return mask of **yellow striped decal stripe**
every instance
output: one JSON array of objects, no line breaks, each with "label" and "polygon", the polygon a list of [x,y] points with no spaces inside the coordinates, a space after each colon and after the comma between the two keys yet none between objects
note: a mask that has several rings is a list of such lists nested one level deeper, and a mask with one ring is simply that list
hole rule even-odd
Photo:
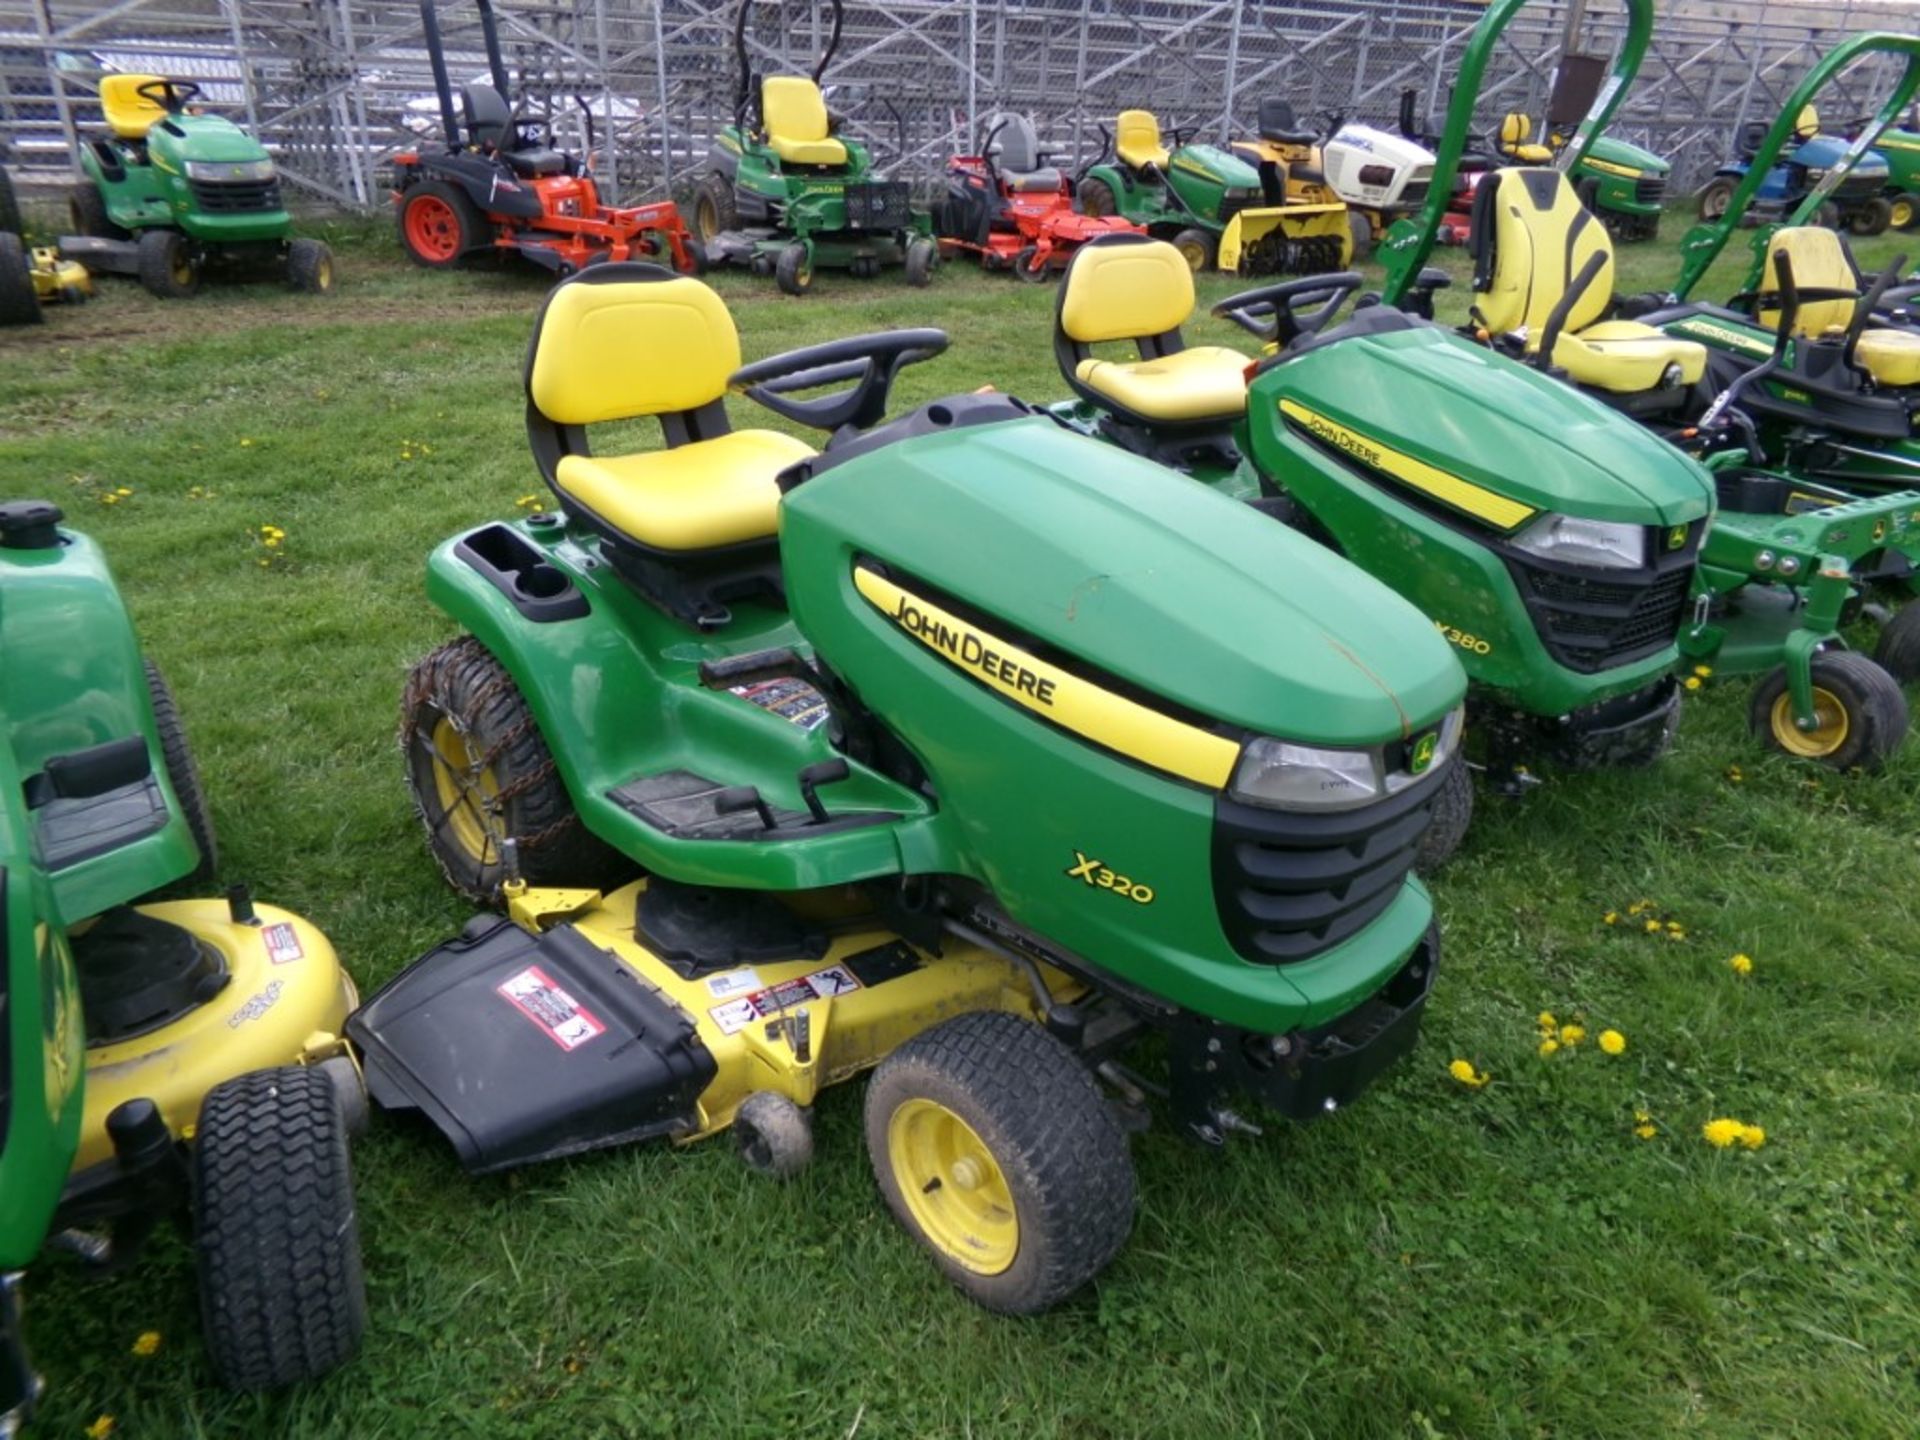
[{"label": "yellow striped decal stripe", "polygon": [[964,673],[1025,708],[1109,750],[1160,771],[1203,786],[1223,789],[1230,777],[1241,747],[1235,742],[1160,713],[1051,664],[955,616],[864,566],[855,568],[855,588],[891,622]]},{"label": "yellow striped decal stripe", "polygon": [[1278,404],[1283,415],[1315,438],[1364,464],[1498,529],[1510,532],[1537,514],[1537,509],[1439,469],[1420,460],[1387,447],[1285,397]]}]

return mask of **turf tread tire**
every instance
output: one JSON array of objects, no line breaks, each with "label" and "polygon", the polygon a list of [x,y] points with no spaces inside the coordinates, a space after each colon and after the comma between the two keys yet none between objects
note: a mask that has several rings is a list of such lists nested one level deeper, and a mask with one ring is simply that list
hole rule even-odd
[{"label": "turf tread tire", "polygon": [[45,320],[32,276],[31,261],[19,235],[0,230],[0,327],[39,324]]},{"label": "turf tread tire", "polygon": [[814,281],[806,245],[796,242],[784,247],[779,253],[776,263],[775,276],[778,287],[783,293],[797,298],[806,294]]},{"label": "turf tread tire", "polygon": [[[738,209],[732,181],[722,173],[714,170],[702,178],[695,196],[694,212],[696,237],[703,244],[710,244],[719,234],[739,228]],[[707,222],[710,218],[712,227],[709,233]]]},{"label": "turf tread tire", "polygon": [[[1835,769],[1875,771],[1899,748],[1911,721],[1906,699],[1894,677],[1876,661],[1855,651],[1823,651],[1812,658],[1813,685],[1837,696],[1849,713],[1850,732],[1840,747],[1816,762]],[[1774,702],[1788,689],[1785,666],[1775,668],[1755,687],[1749,709],[1749,724],[1754,734],[1776,751],[1787,754],[1773,737],[1771,715]]]},{"label": "turf tread tire", "polygon": [[1474,810],[1475,796],[1471,768],[1458,756],[1450,762],[1435,799],[1431,819],[1416,848],[1415,868],[1423,877],[1438,873],[1455,855],[1469,830]]},{"label": "turf tread tire", "polygon": [[497,904],[504,871],[498,860],[479,865],[442,836],[433,811],[439,807],[429,770],[421,770],[431,752],[419,739],[423,720],[430,736],[434,717],[445,714],[495,757],[495,780],[504,789],[513,789],[504,817],[505,838],[516,839],[521,876],[531,885],[596,886],[607,889],[635,874],[637,867],[585,828],[528,704],[504,666],[475,637],[465,635],[433,651],[412,669],[403,698],[399,737],[416,810],[427,832],[429,849],[452,888],[482,905]]},{"label": "turf tread tire", "polygon": [[737,1149],[744,1164],[755,1173],[776,1180],[788,1180],[800,1174],[811,1162],[815,1150],[809,1113],[782,1093],[757,1090],[741,1102],[732,1124]]},{"label": "turf tread tire", "polygon": [[1911,601],[1896,611],[1881,628],[1874,655],[1874,660],[1903,685],[1920,680],[1920,601]]},{"label": "turf tread tire", "polygon": [[[1122,1248],[1133,1226],[1136,1187],[1126,1133],[1089,1071],[1068,1048],[1035,1023],[1003,1012],[980,1011],[963,1014],[920,1032],[880,1063],[867,1089],[864,1124],[870,1160],[884,1198],[903,1227],[932,1252],[941,1271],[979,1305],[999,1313],[1030,1314],[1050,1308],[1099,1274]],[[1007,1178],[1019,1226],[1019,1245],[1011,1267],[992,1277],[971,1272],[921,1240],[887,1159],[889,1122],[901,1102],[920,1097],[936,1100],[966,1121],[990,1151]]]},{"label": "turf tread tire", "polygon": [[[451,269],[461,266],[469,254],[488,247],[492,235],[486,217],[462,188],[439,180],[424,179],[407,188],[395,205],[395,226],[400,245],[413,263],[427,269]],[[449,208],[455,220],[457,245],[453,253],[445,259],[426,255],[415,249],[408,236],[407,215],[409,206],[416,198],[437,198]]]},{"label": "turf tread tire", "polygon": [[310,238],[296,238],[290,242],[287,258],[287,282],[297,292],[320,295],[331,293],[334,286],[333,253],[325,242]]},{"label": "turf tread tire", "polygon": [[938,262],[938,248],[934,241],[921,237],[909,241],[905,248],[903,263],[904,277],[908,285],[915,288],[923,288],[930,284]]},{"label": "turf tread tire", "polygon": [[358,1348],[366,1324],[366,1300],[346,1124],[333,1081],[319,1069],[291,1066],[245,1073],[216,1087],[203,1101],[193,1144],[195,1238],[205,1341],[215,1372],[224,1385],[242,1391],[272,1390],[316,1378],[344,1364]]},{"label": "turf tread tire", "polygon": [[198,266],[191,267],[191,279],[182,281],[177,272],[189,242],[182,233],[170,229],[158,228],[143,231],[137,243],[138,277],[148,292],[161,299],[188,299],[196,294],[201,283]]},{"label": "turf tread tire", "polygon": [[200,863],[189,879],[203,882],[216,872],[218,860],[217,839],[210,810],[173,693],[161,670],[149,659],[142,662],[168,780],[180,804],[200,854]]}]

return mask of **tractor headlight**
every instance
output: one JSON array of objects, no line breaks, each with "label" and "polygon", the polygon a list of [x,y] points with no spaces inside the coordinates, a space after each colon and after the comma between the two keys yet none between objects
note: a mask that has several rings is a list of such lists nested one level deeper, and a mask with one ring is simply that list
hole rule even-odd
[{"label": "tractor headlight", "polygon": [[1405,747],[1405,762],[1389,770],[1380,747],[1357,749],[1310,746],[1268,737],[1256,737],[1245,746],[1227,787],[1230,797],[1242,803],[1294,811],[1342,811],[1358,808],[1404,790],[1438,768],[1457,750],[1464,725],[1464,706],[1454,708],[1434,729],[1422,733]]},{"label": "tractor headlight", "polygon": [[1628,523],[1600,521],[1549,513],[1534,522],[1511,540],[1515,547],[1532,555],[1561,563],[1611,569],[1638,569],[1646,564],[1646,537],[1642,527]]},{"label": "tractor headlight", "polygon": [[275,175],[275,164],[270,158],[240,162],[185,161],[184,170],[190,179],[206,182],[255,182],[272,180]]}]

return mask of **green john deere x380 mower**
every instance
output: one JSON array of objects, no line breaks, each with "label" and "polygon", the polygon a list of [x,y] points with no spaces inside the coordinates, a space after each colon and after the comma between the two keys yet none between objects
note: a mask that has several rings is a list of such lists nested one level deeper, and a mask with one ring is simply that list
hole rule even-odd
[{"label": "green john deere x380 mower", "polygon": [[324,241],[292,236],[292,220],[284,204],[274,162],[259,141],[228,119],[198,109],[199,85],[149,74],[109,74],[100,83],[100,101],[108,135],[82,142],[78,162],[84,177],[71,192],[70,209],[77,234],[60,240],[61,253],[93,270],[135,275],[156,297],[181,299],[195,293],[209,264],[243,267],[280,267],[293,289],[322,294],[334,285],[333,256]]},{"label": "green john deere x380 mower", "polygon": [[863,279],[899,265],[910,285],[927,285],[939,256],[929,214],[913,210],[908,182],[878,178],[867,146],[838,134],[819,84],[838,46],[842,21],[841,0],[834,0],[830,39],[810,76],[762,75],[756,85],[746,41],[751,0],[739,0],[735,24],[737,87],[734,122],[720,133],[695,198],[694,226],[710,264],[746,263],[759,273],[772,273],[783,292],[798,296],[810,289],[816,269],[841,269]]},{"label": "green john deere x380 mower", "polygon": [[[1044,1308],[1101,1270],[1127,1237],[1134,1190],[1125,1136],[1103,1084],[1139,1115],[1149,1086],[1120,1064],[1124,1046],[1147,1030],[1165,1033],[1170,1111],[1186,1133],[1212,1144],[1252,1124],[1233,1109],[1244,1097],[1300,1120],[1340,1108],[1413,1043],[1438,956],[1430,903],[1409,865],[1456,756],[1464,682],[1446,644],[1411,606],[1330,553],[1280,526],[1246,526],[1243,507],[1092,442],[1002,394],[955,395],[880,424],[895,372],[946,347],[936,329],[864,335],[746,365],[729,315],[710,289],[651,266],[604,265],[559,285],[538,319],[525,378],[531,448],[560,510],[455,535],[430,560],[428,595],[468,632],[417,665],[402,706],[405,759],[433,853],[460,891],[510,910],[418,960],[350,1022],[381,1105],[424,1112],[478,1171],[650,1136],[689,1141],[732,1127],[752,1165],[790,1174],[811,1151],[806,1108],[822,1088],[870,1070],[865,1134],[879,1186],[898,1217],[972,1297],[997,1310]],[[829,438],[820,454],[780,432],[729,428],[728,387]],[[666,449],[622,456],[590,449],[590,426],[645,416],[661,421]]]}]

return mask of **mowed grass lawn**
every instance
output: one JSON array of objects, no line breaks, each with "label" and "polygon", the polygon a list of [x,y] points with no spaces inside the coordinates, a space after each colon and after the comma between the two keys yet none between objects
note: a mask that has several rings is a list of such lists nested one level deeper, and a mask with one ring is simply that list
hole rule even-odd
[{"label": "mowed grass lawn", "polygon": [[[626,1149],[474,1182],[434,1134],[377,1119],[356,1153],[371,1310],[365,1352],[343,1373],[291,1395],[241,1399],[214,1389],[201,1350],[189,1251],[169,1236],[133,1272],[103,1282],[52,1256],[31,1273],[28,1329],[50,1389],[40,1434],[70,1437],[109,1414],[119,1436],[688,1436],[1911,1437],[1920,1411],[1920,1103],[1920,743],[1876,777],[1834,775],[1765,756],[1747,736],[1745,685],[1691,695],[1676,750],[1654,773],[1556,776],[1518,804],[1487,798],[1461,858],[1434,886],[1445,930],[1444,968],[1418,1052],[1349,1113],[1202,1153],[1162,1128],[1134,1142],[1142,1205],[1131,1244],[1097,1285],[1049,1315],[1017,1322],[979,1312],[952,1290],[885,1213],[863,1154],[857,1084],[818,1105],[818,1163],[785,1188],[754,1179],[724,1144]],[[338,295],[304,300],[270,284],[211,288],[194,303],[158,303],[124,280],[34,332],[0,332],[0,492],[53,499],[106,546],[148,646],[178,689],[223,840],[222,874],[321,923],[366,991],[468,918],[430,863],[408,803],[393,731],[406,668],[454,631],[423,599],[423,561],[432,544],[539,491],[522,432],[521,357],[544,278],[522,270],[422,275],[401,261],[386,229],[342,229]],[[745,274],[719,277],[750,357],[882,326],[939,325],[953,349],[902,378],[902,405],[990,383],[1036,400],[1061,393],[1048,342],[1053,292],[949,265],[929,290],[827,277],[800,302]],[[1659,245],[1628,251],[1623,290],[1671,276],[1680,216]],[[1712,1149],[1701,1126],[1723,1116],[1764,1128],[1763,1148]],[[1537,1053],[1542,1010],[1591,1037],[1546,1059]],[[1192,338],[1234,344],[1239,332],[1202,317]],[[1448,1076],[1457,1057],[1492,1077],[1474,1090]],[[1628,1038],[1618,1058],[1594,1045],[1604,1027]],[[164,1338],[150,1359],[130,1352],[148,1330]],[[1868,264],[1895,252],[1887,239],[1860,246]],[[262,525],[287,536],[269,565]]]}]

